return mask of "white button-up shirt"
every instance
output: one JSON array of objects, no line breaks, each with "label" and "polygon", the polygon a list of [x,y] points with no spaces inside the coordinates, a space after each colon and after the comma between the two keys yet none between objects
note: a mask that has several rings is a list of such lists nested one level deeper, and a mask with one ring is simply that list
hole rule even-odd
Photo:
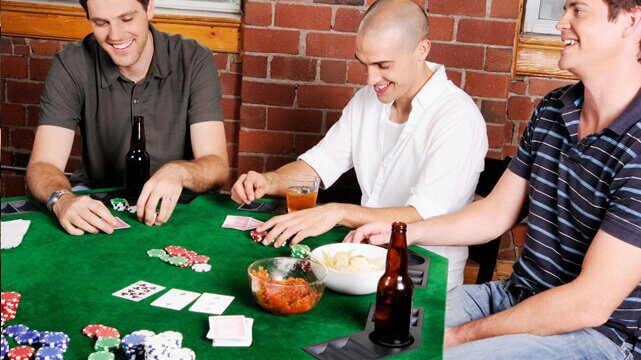
[{"label": "white button-up shirt", "polygon": [[[434,73],[412,101],[412,109],[398,140],[388,153],[383,153],[383,144],[385,124],[390,121],[391,104],[384,104],[378,100],[372,86],[361,88],[345,108],[340,119],[317,145],[299,157],[313,168],[320,176],[323,188],[329,187],[345,172],[354,167],[362,194],[361,206],[376,208],[413,206],[424,219],[458,210],[472,201],[488,147],[485,123],[475,103],[467,94],[447,79],[444,66],[426,62]],[[463,282],[463,272],[467,256],[467,247],[441,246],[429,246],[425,248],[449,258],[449,272],[448,289]]]}]

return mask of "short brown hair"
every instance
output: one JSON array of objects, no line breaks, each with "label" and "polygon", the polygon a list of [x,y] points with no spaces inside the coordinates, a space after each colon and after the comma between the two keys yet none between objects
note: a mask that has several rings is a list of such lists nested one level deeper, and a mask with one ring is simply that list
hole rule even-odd
[{"label": "short brown hair", "polygon": [[[88,18],[87,0],[79,0],[80,5],[83,7]],[[145,11],[147,11],[149,0],[137,0],[143,7]]]},{"label": "short brown hair", "polygon": [[[635,6],[641,6],[641,0],[604,0],[604,1],[608,7],[608,17],[609,21],[613,21],[619,15],[621,10],[627,11],[631,11]],[[641,41],[639,44],[639,52],[637,56],[637,60],[641,63]]]}]

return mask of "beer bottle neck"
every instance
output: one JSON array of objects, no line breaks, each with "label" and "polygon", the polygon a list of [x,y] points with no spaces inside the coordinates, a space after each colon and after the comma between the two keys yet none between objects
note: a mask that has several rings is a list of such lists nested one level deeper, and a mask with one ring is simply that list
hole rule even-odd
[{"label": "beer bottle neck", "polygon": [[388,248],[386,268],[386,272],[394,272],[400,274],[408,274],[408,249],[406,239],[406,226],[402,223],[394,223],[392,229],[390,240]]},{"label": "beer bottle neck", "polygon": [[145,141],[144,122],[144,118],[141,116],[135,116],[133,122],[131,136],[130,148],[133,150],[144,150],[146,145]]}]

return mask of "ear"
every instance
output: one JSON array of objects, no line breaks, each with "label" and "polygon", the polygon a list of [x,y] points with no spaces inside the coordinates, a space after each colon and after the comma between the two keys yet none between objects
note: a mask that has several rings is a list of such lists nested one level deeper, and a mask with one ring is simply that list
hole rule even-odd
[{"label": "ear", "polygon": [[147,8],[147,19],[150,20],[153,18],[154,14],[155,7],[154,0],[149,0]]},{"label": "ear", "polygon": [[626,23],[623,35],[624,37],[633,36],[637,36],[641,35],[641,6],[635,6],[629,11],[624,13],[624,18]]},{"label": "ear", "polygon": [[428,55],[431,48],[431,42],[427,39],[422,39],[417,46],[416,50],[418,56],[417,61],[422,62],[426,60]]}]

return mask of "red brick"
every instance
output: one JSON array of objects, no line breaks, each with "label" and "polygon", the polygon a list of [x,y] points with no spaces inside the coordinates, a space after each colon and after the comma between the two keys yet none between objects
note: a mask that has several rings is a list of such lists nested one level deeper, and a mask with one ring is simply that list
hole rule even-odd
[{"label": "red brick", "polygon": [[0,111],[2,116],[2,125],[10,125],[25,126],[25,107],[22,105],[16,104],[2,103]]},{"label": "red brick", "polygon": [[231,73],[240,75],[242,72],[242,57],[238,54],[228,54],[229,58],[229,72]]},{"label": "red brick", "polygon": [[71,151],[71,155],[77,156],[81,156],[82,154],[82,138],[79,132],[80,131],[76,131]]},{"label": "red brick", "polygon": [[241,129],[239,137],[239,151],[244,152],[248,152],[274,154],[290,154],[293,150],[293,134],[280,132],[247,130]]},{"label": "red brick", "polygon": [[506,141],[505,133],[505,129],[503,125],[487,124],[488,144],[490,148],[501,148]]},{"label": "red brick", "polygon": [[245,24],[249,25],[264,26],[268,26],[272,24],[272,4],[259,2],[246,1],[244,11],[244,20]]},{"label": "red brick", "polygon": [[236,97],[223,97],[221,104],[223,112],[224,119],[237,120],[239,119],[240,98]]},{"label": "red brick", "polygon": [[484,70],[494,72],[510,72],[511,70],[513,55],[513,49],[505,49],[491,48],[487,48],[485,64]]},{"label": "red brick", "polygon": [[461,19],[458,24],[457,41],[467,43],[478,43],[486,45],[497,45],[512,46],[514,41],[515,29],[515,22],[503,22],[482,20],[470,19]]},{"label": "red brick", "polygon": [[295,57],[286,57],[274,56],[270,63],[270,74],[271,78],[276,79],[307,81],[315,80],[316,74],[317,61],[315,59]]},{"label": "red brick", "polygon": [[337,31],[348,32],[352,32],[356,33],[361,20],[363,15],[364,15],[364,11],[353,9],[338,8],[336,11],[333,30]]},{"label": "red brick", "polygon": [[31,56],[30,48],[26,45],[15,45],[14,43],[13,48],[13,53],[16,55]]},{"label": "red brick", "polygon": [[325,82],[330,83],[334,83],[343,84],[346,82],[347,70],[346,72],[347,66],[345,61],[339,61],[323,60],[321,62],[320,79]]},{"label": "red brick", "polygon": [[507,95],[507,87],[509,75],[483,73],[477,72],[467,71],[466,76],[464,89],[470,96],[476,96],[505,99]]},{"label": "red brick", "polygon": [[7,97],[9,101],[14,103],[33,104],[38,104],[42,93],[43,87],[42,83],[33,83],[23,82],[7,81]]},{"label": "red brick", "polygon": [[327,131],[339,120],[342,115],[342,111],[328,111],[326,115],[326,126],[325,130]]},{"label": "red brick", "polygon": [[278,130],[302,132],[320,133],[322,127],[322,121],[323,115],[321,111],[315,110],[309,110],[285,108],[276,108],[272,107],[267,110],[267,128],[271,130]]},{"label": "red brick", "polygon": [[528,121],[520,121],[522,122],[518,122],[518,126],[517,141],[518,142],[522,136],[528,124]]},{"label": "red brick", "polygon": [[51,59],[31,58],[29,64],[30,62],[30,79],[38,81],[44,81],[46,77],[49,67],[51,63]]},{"label": "red brick", "polygon": [[530,118],[532,111],[532,101],[529,97],[523,96],[514,96],[509,98],[508,103],[508,119],[513,120],[527,120]]},{"label": "red brick", "polygon": [[243,36],[244,46],[244,51],[249,52],[279,53],[292,54],[299,54],[299,31],[283,30],[279,30],[256,28],[245,27]]},{"label": "red brick", "polygon": [[490,16],[494,18],[499,18],[516,19],[518,15],[519,4],[519,0],[492,0],[492,3],[490,12]]},{"label": "red brick", "polygon": [[245,128],[262,129],[266,129],[266,108],[262,106],[255,106],[241,105],[240,110],[240,114],[241,126]]},{"label": "red brick", "polygon": [[223,96],[226,95],[232,95],[236,96],[240,95],[241,77],[235,74],[220,74],[221,91]]},{"label": "red brick", "polygon": [[[1,137],[0,139],[1,143],[5,145],[3,148],[5,148],[9,147],[9,127],[8,127],[3,124],[1,128],[0,129]],[[6,164],[11,163],[13,162],[8,162],[6,163],[3,159],[2,164]]]},{"label": "red brick", "polygon": [[[227,152],[228,162],[230,169],[233,169],[237,167],[237,156],[238,152],[237,148],[237,144],[228,142],[227,145]],[[229,188],[234,183],[228,183],[231,181],[235,181],[237,177],[236,178],[235,172],[231,171],[230,172],[230,177],[234,176],[233,177],[233,180],[228,178],[228,179],[227,183],[222,186],[226,186]],[[232,172],[234,173],[232,176]]]},{"label": "red brick", "polygon": [[243,174],[245,174],[251,170],[259,172],[264,172],[264,157],[246,155],[242,155],[238,154],[238,162],[237,169],[238,177]]},{"label": "red brick", "polygon": [[244,78],[245,77],[266,78],[267,74],[267,57],[263,56],[259,56],[245,55],[243,58],[242,73]]},{"label": "red brick", "polygon": [[[3,165],[8,165],[12,164],[12,161],[13,155],[10,151],[4,150],[1,151],[1,156],[0,160]],[[2,136],[3,138],[5,137],[5,133],[4,131]]]},{"label": "red brick", "polygon": [[300,85],[298,91],[298,105],[302,108],[318,108],[341,109],[348,103],[353,94],[353,89],[349,87],[335,86],[304,85]]},{"label": "red brick", "polygon": [[275,12],[275,26],[287,28],[291,28],[317,30],[329,30],[331,26],[332,7],[323,6],[312,6],[293,4],[283,4],[277,2]]},{"label": "red brick", "polygon": [[366,66],[355,60],[347,61],[347,83],[363,85],[367,84],[367,70]]},{"label": "red brick", "polygon": [[30,126],[37,126],[39,118],[39,112],[40,108],[39,105],[33,105],[31,106],[27,106],[27,110],[26,114],[27,118],[27,125]]},{"label": "red brick", "polygon": [[226,141],[229,143],[236,143],[238,139],[238,133],[240,126],[240,121],[238,120],[224,120],[223,124],[225,129]]},{"label": "red brick", "polygon": [[30,42],[31,49],[34,56],[52,56],[56,54],[60,49],[60,44],[58,41],[50,40],[41,40],[31,39]]},{"label": "red brick", "polygon": [[453,70],[446,68],[446,73],[449,80],[453,83],[460,88],[462,87],[462,73],[461,71]]},{"label": "red brick", "polygon": [[503,152],[505,156],[515,157],[514,156],[518,150],[518,146],[510,145],[504,145],[503,148]]},{"label": "red brick", "polygon": [[1,67],[1,75],[3,78],[22,79],[28,77],[28,62],[26,57],[18,56],[2,56]]},{"label": "red brick", "polygon": [[18,149],[31,150],[33,145],[33,141],[35,136],[34,130],[30,128],[14,128],[10,130],[10,146]]},{"label": "red brick", "polygon": [[0,39],[0,54],[6,55],[10,55],[13,54],[12,47],[12,43],[10,38],[3,37],[1,38]]},{"label": "red brick", "polygon": [[500,243],[499,248],[502,249],[511,249],[512,247],[512,242],[511,235],[509,231],[506,232],[501,235]]},{"label": "red brick", "polygon": [[446,65],[446,67],[450,67],[470,69],[483,69],[484,50],[482,46],[438,43],[439,44],[432,43],[432,47],[428,56],[428,60]]},{"label": "red brick", "polygon": [[575,83],[577,81],[567,80],[556,80],[540,78],[530,78],[528,90],[529,95],[539,96],[543,96],[552,90],[556,88]]},{"label": "red brick", "polygon": [[486,0],[458,0],[454,1],[450,0],[429,0],[429,11],[433,14],[456,15],[479,16],[484,16],[486,11]]},{"label": "red brick", "polygon": [[524,95],[526,92],[526,85],[524,81],[520,80],[513,80],[515,81],[510,81],[508,88],[509,93],[511,93],[520,95]]},{"label": "red brick", "polygon": [[26,43],[26,38],[20,37],[12,37],[11,39],[13,44],[16,45],[16,44],[21,45],[25,45]]},{"label": "red brick", "polygon": [[514,246],[522,248],[524,247],[524,243],[526,238],[527,224],[517,224],[512,230],[512,235],[514,243]]},{"label": "red brick", "polygon": [[454,19],[450,17],[444,17],[430,16],[429,21],[430,26],[429,29],[429,39],[432,40],[450,41],[453,39],[454,23]]},{"label": "red brick", "polygon": [[306,40],[306,55],[329,58],[333,58],[354,59],[355,35],[342,35],[332,34],[308,33]]},{"label": "red brick", "polygon": [[26,184],[24,175],[13,174],[2,172],[2,183],[4,194],[3,192],[2,197],[8,197],[23,196],[26,194],[25,191]]},{"label": "red brick", "polygon": [[80,159],[79,159],[75,157],[70,157],[67,163],[65,168],[65,172],[74,172],[80,163]]},{"label": "red brick", "polygon": [[349,5],[356,6],[363,5],[365,1],[361,0],[313,0],[314,3],[320,3],[334,5]]},{"label": "red brick", "polygon": [[298,156],[311,148],[317,144],[324,137],[320,135],[307,135],[297,134],[295,142],[295,152]]},{"label": "red brick", "polygon": [[481,112],[484,118],[487,123],[504,124],[506,120],[506,111],[507,106],[506,101],[502,100],[498,101],[488,100],[482,100],[481,104]]},{"label": "red brick", "polygon": [[296,158],[291,156],[287,157],[277,156],[268,156],[266,160],[266,162],[265,167],[266,171],[273,171],[283,166],[296,160]]},{"label": "red brick", "polygon": [[268,105],[293,106],[295,89],[294,85],[286,84],[278,84],[244,81],[242,85],[241,96],[244,103],[264,104]]}]

